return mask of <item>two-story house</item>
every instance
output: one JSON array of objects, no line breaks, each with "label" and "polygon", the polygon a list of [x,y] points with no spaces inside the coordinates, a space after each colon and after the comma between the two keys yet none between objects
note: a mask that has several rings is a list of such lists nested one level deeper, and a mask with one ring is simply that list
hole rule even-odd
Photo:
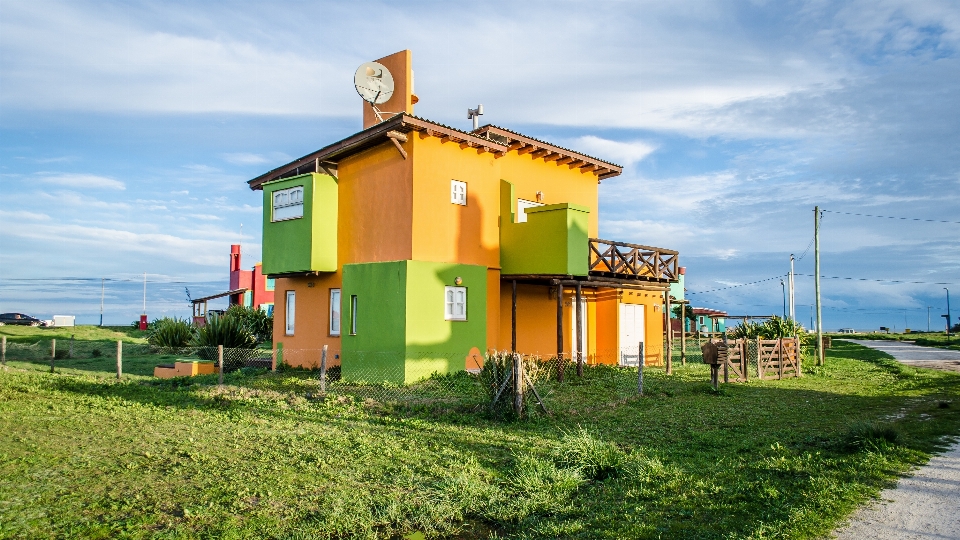
[{"label": "two-story house", "polygon": [[626,350],[635,355],[639,341],[648,343],[646,361],[661,362],[665,304],[670,284],[678,278],[678,259],[675,251],[598,239],[598,184],[620,175],[621,166],[489,124],[469,133],[414,116],[410,52],[403,51],[379,60],[393,75],[395,90],[379,119],[368,102],[363,102],[364,130],[249,181],[250,189],[263,190],[263,273],[275,280],[275,345],[287,351],[310,349],[312,356],[286,353],[284,361],[315,365],[316,350],[327,344],[331,365],[341,364],[342,376],[409,382],[431,374],[481,367],[484,352],[506,350],[576,359],[579,352],[587,363],[620,363]]}]

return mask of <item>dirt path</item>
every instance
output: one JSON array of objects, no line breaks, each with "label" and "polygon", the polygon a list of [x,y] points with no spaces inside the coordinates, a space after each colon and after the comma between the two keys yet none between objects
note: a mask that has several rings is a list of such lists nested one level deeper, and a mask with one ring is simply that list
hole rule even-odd
[{"label": "dirt path", "polygon": [[954,371],[960,371],[960,351],[956,351],[931,347],[925,347],[906,342],[874,340],[867,340],[846,339],[844,340],[888,353],[902,363],[913,366]]},{"label": "dirt path", "polygon": [[913,476],[900,480],[895,489],[887,489],[881,493],[879,502],[859,509],[851,517],[849,523],[834,532],[838,540],[867,540],[960,539],[960,444],[956,444],[946,453],[933,457],[928,464],[918,469]]},{"label": "dirt path", "polygon": [[[946,453],[932,457],[928,464],[918,469],[912,476],[900,480],[895,489],[884,490],[880,495],[879,501],[858,510],[852,515],[848,523],[834,532],[838,540],[867,540],[960,539],[960,444],[954,444]],[[913,366],[960,371],[960,352],[914,345],[909,343],[884,341],[846,340],[888,353],[901,362]]]}]

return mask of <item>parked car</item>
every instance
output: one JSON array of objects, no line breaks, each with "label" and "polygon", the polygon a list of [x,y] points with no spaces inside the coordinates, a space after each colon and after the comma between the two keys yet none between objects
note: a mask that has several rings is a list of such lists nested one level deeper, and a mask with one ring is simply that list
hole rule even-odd
[{"label": "parked car", "polygon": [[0,315],[0,326],[5,325],[43,326],[47,326],[45,322],[33,317],[19,313],[4,313]]}]

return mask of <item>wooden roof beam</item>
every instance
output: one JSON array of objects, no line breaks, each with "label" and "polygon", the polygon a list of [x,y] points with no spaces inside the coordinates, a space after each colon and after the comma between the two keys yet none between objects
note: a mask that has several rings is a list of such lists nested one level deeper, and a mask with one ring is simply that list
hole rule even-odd
[{"label": "wooden roof beam", "polygon": [[598,168],[597,165],[593,164],[587,164],[580,167],[580,172],[583,173],[591,172]]},{"label": "wooden roof beam", "polygon": [[513,141],[508,147],[508,151],[518,150],[519,149],[525,146],[526,146],[525,143],[517,141]]},{"label": "wooden roof beam", "polygon": [[523,155],[531,152],[537,149],[537,147],[533,145],[528,144],[523,147],[518,149],[517,151],[518,155]]},{"label": "wooden roof beam", "polygon": [[561,166],[559,165],[564,165],[570,163],[575,159],[569,156],[566,156],[561,158],[556,161],[556,165]]},{"label": "wooden roof beam", "polygon": [[569,168],[572,169],[577,168],[583,166],[585,162],[583,160],[579,159],[573,159],[569,164]]},{"label": "wooden roof beam", "polygon": [[544,161],[547,162],[554,161],[559,159],[563,156],[559,153],[555,152],[548,154],[543,157]]},{"label": "wooden roof beam", "polygon": [[537,159],[546,155],[550,153],[550,150],[544,149],[542,149],[532,153],[531,156],[532,159]]}]

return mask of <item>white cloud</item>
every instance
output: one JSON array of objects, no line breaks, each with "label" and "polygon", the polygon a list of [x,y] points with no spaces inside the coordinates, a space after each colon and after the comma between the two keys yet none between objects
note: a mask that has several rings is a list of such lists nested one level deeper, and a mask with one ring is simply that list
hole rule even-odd
[{"label": "white cloud", "polygon": [[41,173],[37,178],[42,182],[61,186],[84,189],[104,189],[125,190],[126,186],[124,182],[108,177],[90,174],[64,173]]},{"label": "white cloud", "polygon": [[266,163],[270,160],[260,154],[248,153],[227,153],[220,156],[229,163],[241,165],[254,165]]},{"label": "white cloud", "polygon": [[629,141],[623,142],[606,139],[591,135],[587,135],[572,140],[570,146],[589,155],[614,162],[624,167],[632,166],[647,156],[655,150],[655,146],[642,141]]}]

